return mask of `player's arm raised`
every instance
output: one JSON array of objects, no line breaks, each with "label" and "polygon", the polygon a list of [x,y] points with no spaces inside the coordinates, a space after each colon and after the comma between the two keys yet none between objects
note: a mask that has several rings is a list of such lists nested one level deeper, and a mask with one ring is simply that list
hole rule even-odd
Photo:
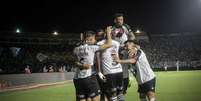
[{"label": "player's arm raised", "polygon": [[107,37],[106,43],[100,46],[100,49],[103,50],[112,46],[112,37],[111,39],[112,26],[108,26],[106,29],[106,33]]}]

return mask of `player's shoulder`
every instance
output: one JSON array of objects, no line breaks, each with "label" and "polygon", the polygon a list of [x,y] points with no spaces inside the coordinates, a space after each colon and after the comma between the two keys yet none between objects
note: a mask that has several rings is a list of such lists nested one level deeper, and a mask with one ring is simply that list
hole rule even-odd
[{"label": "player's shoulder", "polygon": [[88,47],[92,48],[96,48],[100,46],[96,44],[92,45],[88,45]]},{"label": "player's shoulder", "polygon": [[123,24],[123,26],[125,26],[128,31],[132,31],[130,26],[127,24]]},{"label": "player's shoulder", "polygon": [[126,28],[130,29],[130,26],[128,24],[124,23],[123,26],[128,27]]},{"label": "player's shoulder", "polygon": [[120,43],[118,41],[114,40],[112,40],[112,44],[120,45]]},{"label": "player's shoulder", "polygon": [[98,42],[97,41],[97,45],[101,45],[105,43],[106,40],[105,39]]},{"label": "player's shoulder", "polygon": [[138,49],[137,52],[139,53],[140,57],[146,57],[146,55],[144,51],[142,49]]}]

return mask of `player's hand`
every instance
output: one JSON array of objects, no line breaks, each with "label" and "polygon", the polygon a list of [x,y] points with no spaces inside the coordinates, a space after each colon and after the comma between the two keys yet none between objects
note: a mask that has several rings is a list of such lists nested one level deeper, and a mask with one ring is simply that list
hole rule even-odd
[{"label": "player's hand", "polygon": [[106,81],[106,77],[100,72],[98,74],[99,78],[105,82]]}]

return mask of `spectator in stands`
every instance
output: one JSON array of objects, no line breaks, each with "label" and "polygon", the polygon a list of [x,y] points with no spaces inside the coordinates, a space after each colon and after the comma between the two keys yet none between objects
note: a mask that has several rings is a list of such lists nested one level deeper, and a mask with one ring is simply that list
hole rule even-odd
[{"label": "spectator in stands", "polygon": [[65,72],[66,70],[66,66],[63,64],[62,64],[59,69],[59,72]]},{"label": "spectator in stands", "polygon": [[54,67],[51,65],[50,64],[48,72],[54,72]]},{"label": "spectator in stands", "polygon": [[25,69],[23,70],[25,70],[25,74],[31,74],[31,70],[29,65],[26,65]]},{"label": "spectator in stands", "polygon": [[44,73],[47,73],[48,71],[47,67],[48,66],[44,65],[43,70]]}]

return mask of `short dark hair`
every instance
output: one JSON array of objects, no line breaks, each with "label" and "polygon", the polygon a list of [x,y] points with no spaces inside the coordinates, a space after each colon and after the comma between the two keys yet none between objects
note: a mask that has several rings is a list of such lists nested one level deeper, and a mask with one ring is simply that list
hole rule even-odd
[{"label": "short dark hair", "polygon": [[115,13],[114,15],[114,19],[118,18],[116,17],[122,17],[120,16],[124,17],[124,14],[122,13]]},{"label": "short dark hair", "polygon": [[95,31],[97,32],[95,33],[104,32],[104,30],[100,28]]},{"label": "short dark hair", "polygon": [[138,41],[136,40],[128,40],[124,42],[124,44],[129,43],[127,42],[132,43],[139,45]]},{"label": "short dark hair", "polygon": [[89,30],[90,31],[85,31],[83,36],[85,40],[87,37],[95,36],[97,34],[93,31]]}]

